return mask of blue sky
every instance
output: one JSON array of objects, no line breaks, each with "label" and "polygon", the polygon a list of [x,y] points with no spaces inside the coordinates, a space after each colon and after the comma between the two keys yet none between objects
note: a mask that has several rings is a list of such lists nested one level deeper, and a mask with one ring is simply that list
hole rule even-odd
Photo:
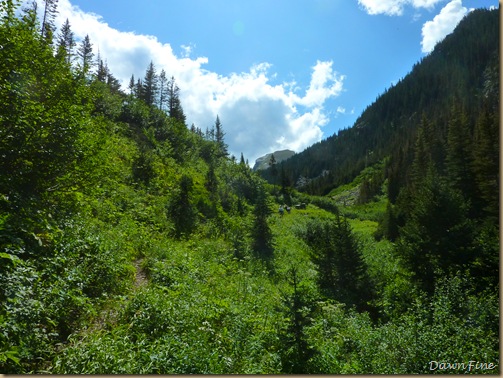
[{"label": "blue sky", "polygon": [[177,80],[181,90],[182,102],[189,124],[193,123],[204,130],[213,124],[218,113],[226,133],[230,151],[238,157],[242,151],[252,165],[257,157],[277,149],[290,148],[297,152],[343,128],[350,127],[363,110],[391,85],[407,74],[415,64],[432,49],[435,43],[451,31],[463,16],[473,8],[498,6],[498,0],[182,0],[59,0],[59,23],[68,18],[78,40],[89,34],[93,46],[107,62],[113,74],[126,84],[132,74],[142,78],[151,59],[159,71],[163,69]]}]

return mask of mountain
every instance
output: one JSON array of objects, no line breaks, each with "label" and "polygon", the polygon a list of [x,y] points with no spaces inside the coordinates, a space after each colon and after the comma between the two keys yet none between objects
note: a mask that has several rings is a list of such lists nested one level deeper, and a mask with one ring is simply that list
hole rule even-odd
[{"label": "mountain", "polygon": [[[498,10],[480,10],[471,11],[458,25],[455,30],[436,46],[433,52],[426,56],[412,68],[411,72],[395,85],[389,88],[364,110],[351,128],[342,130],[322,141],[313,145],[280,164],[291,183],[304,182],[310,184],[297,188],[312,194],[327,194],[334,188],[352,181],[365,167],[401,151],[406,155],[412,153],[417,130],[423,117],[447,124],[449,117],[447,110],[455,103],[463,107],[473,121],[479,113],[488,90],[498,91],[499,43],[499,17]],[[268,170],[260,172],[262,176],[271,182],[278,179]],[[496,102],[498,96],[492,96]]]},{"label": "mountain", "polygon": [[288,159],[294,155],[295,155],[295,152],[290,150],[282,150],[280,151],[276,151],[272,153],[269,153],[263,156],[256,159],[255,164],[253,168],[254,171],[267,169],[269,167],[269,163],[272,155],[273,157],[273,154],[276,162],[277,163],[279,163]]}]

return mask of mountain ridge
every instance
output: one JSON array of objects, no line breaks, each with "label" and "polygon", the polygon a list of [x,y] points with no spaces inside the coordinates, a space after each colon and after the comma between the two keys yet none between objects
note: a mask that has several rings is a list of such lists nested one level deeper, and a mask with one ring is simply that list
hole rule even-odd
[{"label": "mountain ridge", "polygon": [[279,163],[286,160],[295,155],[295,152],[291,150],[286,149],[284,150],[280,150],[269,153],[256,159],[253,169],[253,171],[262,170],[269,168],[269,163],[271,156],[275,155],[274,156],[276,163]]},{"label": "mountain ridge", "polygon": [[[322,195],[339,186],[350,182],[367,166],[395,153],[400,150],[407,151],[412,149],[418,126],[424,117],[434,117],[444,122],[449,122],[443,112],[454,103],[460,103],[468,112],[473,120],[479,111],[487,82],[488,71],[499,64],[499,10],[480,9],[471,12],[458,25],[452,33],[436,45],[435,49],[412,67],[410,72],[396,84],[387,89],[371,104],[366,108],[351,127],[338,132],[300,152],[287,161],[280,163],[291,184],[296,183],[301,176],[308,179],[310,184],[300,189],[311,194]],[[270,182],[274,182],[275,178],[268,169],[261,171],[261,176]],[[321,175],[325,171],[329,171],[328,175]]]}]

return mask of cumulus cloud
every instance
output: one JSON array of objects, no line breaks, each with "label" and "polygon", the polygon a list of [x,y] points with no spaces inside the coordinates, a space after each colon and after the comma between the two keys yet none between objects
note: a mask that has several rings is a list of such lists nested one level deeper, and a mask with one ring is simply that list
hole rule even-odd
[{"label": "cumulus cloud", "polygon": [[153,61],[158,73],[163,68],[169,76],[174,76],[180,89],[180,97],[189,126],[193,123],[204,131],[213,125],[218,114],[222,123],[230,152],[238,157],[242,153],[252,164],[257,157],[275,150],[288,148],[298,152],[321,139],[323,135],[322,129],[330,120],[323,107],[326,100],[338,96],[343,89],[344,76],[336,72],[331,61],[317,61],[312,68],[311,80],[308,88],[300,88],[294,80],[273,86],[270,81],[276,79],[271,64],[264,62],[250,67],[249,71],[222,75],[206,69],[207,57],[190,57],[195,53],[190,42],[180,47],[181,55],[177,55],[170,44],[159,41],[157,37],[117,30],[111,27],[99,15],[85,12],[71,4],[70,0],[60,0],[58,6],[59,11],[56,22],[58,28],[68,17],[73,32],[79,41],[88,33],[95,53],[99,50],[101,58],[106,60],[111,71],[121,82],[126,87],[132,74],[137,78],[143,78],[149,62]]},{"label": "cumulus cloud", "polygon": [[364,9],[368,14],[372,15],[383,14],[391,16],[399,16],[403,14],[404,9],[407,5],[411,6],[416,9],[422,8],[427,9],[431,9],[438,3],[445,0],[358,0],[358,2]]},{"label": "cumulus cloud", "polygon": [[431,52],[437,43],[443,39],[447,35],[452,32],[461,19],[467,14],[468,9],[462,6],[462,0],[453,0],[446,5],[434,19],[425,23],[422,29],[422,40],[421,44],[422,48],[422,52],[427,53]]}]

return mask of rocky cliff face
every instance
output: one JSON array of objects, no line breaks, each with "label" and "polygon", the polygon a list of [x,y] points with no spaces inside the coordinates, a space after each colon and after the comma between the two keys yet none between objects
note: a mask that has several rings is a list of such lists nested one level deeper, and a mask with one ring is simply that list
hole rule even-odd
[{"label": "rocky cliff face", "polygon": [[255,164],[253,168],[254,171],[259,170],[267,169],[269,167],[269,163],[272,155],[274,155],[274,157],[277,163],[278,163],[289,158],[295,154],[295,152],[290,150],[280,150],[282,151],[277,151],[265,155],[256,159]]}]

